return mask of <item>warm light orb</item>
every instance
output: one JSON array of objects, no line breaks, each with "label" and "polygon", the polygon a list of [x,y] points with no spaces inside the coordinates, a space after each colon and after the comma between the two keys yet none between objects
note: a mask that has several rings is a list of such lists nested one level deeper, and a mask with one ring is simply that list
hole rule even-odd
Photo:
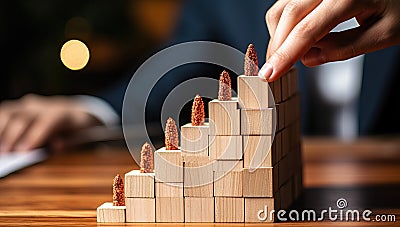
[{"label": "warm light orb", "polygon": [[88,47],[81,41],[79,40],[70,40],[65,43],[64,44],[61,49],[60,56],[61,60],[66,67],[72,70],[79,70],[85,67],[87,64],[89,60],[90,55]]}]

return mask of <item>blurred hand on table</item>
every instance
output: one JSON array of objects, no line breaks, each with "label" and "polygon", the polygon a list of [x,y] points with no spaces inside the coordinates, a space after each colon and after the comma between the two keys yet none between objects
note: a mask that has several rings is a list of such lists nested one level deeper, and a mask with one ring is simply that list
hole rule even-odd
[{"label": "blurred hand on table", "polygon": [[4,153],[16,150],[22,151],[34,149],[45,145],[62,133],[72,132],[101,124],[95,117],[87,112],[80,102],[72,98],[64,96],[50,96],[48,97],[29,94],[20,99],[12,101],[5,101],[0,104],[0,153]]},{"label": "blurred hand on table", "polygon": [[[266,21],[271,38],[269,44],[267,52],[267,61],[260,71],[259,76],[269,81],[274,81],[287,71],[300,59],[307,66],[316,66],[328,62],[344,60],[363,54],[386,48],[390,46],[400,44],[400,0],[394,0],[283,0],[279,0],[270,8],[266,14]],[[339,24],[354,17],[355,17],[360,25],[359,27],[341,32],[329,32]]]}]

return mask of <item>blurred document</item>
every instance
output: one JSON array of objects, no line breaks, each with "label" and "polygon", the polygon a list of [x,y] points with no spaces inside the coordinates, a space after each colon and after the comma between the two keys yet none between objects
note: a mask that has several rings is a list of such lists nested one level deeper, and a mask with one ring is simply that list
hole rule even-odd
[{"label": "blurred document", "polygon": [[44,149],[38,149],[29,151],[21,152],[10,152],[6,154],[0,154],[0,178],[2,178],[14,172],[24,168],[45,160],[47,157],[47,155]]}]

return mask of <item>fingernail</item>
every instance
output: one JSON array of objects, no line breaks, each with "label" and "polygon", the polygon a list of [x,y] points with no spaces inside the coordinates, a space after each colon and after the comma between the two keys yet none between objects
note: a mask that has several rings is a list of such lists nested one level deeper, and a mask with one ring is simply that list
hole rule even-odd
[{"label": "fingernail", "polygon": [[271,76],[273,72],[273,66],[269,63],[268,62],[263,65],[263,66],[259,71],[258,75],[261,79],[266,80],[268,80]]}]

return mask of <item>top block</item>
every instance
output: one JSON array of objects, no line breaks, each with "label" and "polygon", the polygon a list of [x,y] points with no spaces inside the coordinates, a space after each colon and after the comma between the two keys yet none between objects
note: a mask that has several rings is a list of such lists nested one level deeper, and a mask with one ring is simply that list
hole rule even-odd
[{"label": "top block", "polygon": [[238,77],[238,90],[239,104],[242,109],[264,109],[272,107],[273,103],[269,101],[269,87],[267,82],[263,81],[257,76],[246,76],[242,75]]}]

